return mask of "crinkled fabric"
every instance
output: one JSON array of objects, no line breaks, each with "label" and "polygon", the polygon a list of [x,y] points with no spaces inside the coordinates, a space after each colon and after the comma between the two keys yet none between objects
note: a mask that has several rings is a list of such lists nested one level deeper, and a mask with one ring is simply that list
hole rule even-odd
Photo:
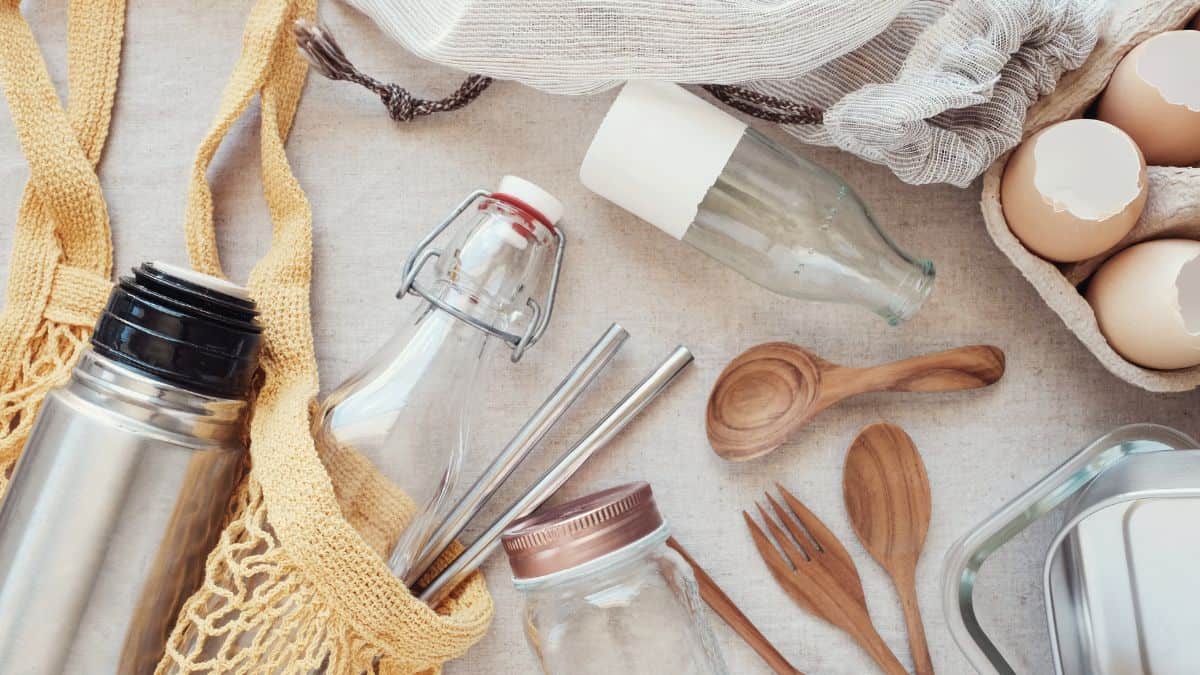
[{"label": "crinkled fabric", "polygon": [[345,0],[374,19],[394,40],[421,57],[463,70],[521,82],[552,93],[588,95],[633,79],[667,80],[685,84],[733,84],[825,111],[823,125],[784,125],[804,142],[835,146],[888,167],[904,181],[918,184],[943,182],[965,187],[1018,141],[1026,109],[1038,97],[1052,90],[1063,72],[1080,66],[1095,45],[1105,10],[1104,0],[692,0],[659,3],[633,0]]}]

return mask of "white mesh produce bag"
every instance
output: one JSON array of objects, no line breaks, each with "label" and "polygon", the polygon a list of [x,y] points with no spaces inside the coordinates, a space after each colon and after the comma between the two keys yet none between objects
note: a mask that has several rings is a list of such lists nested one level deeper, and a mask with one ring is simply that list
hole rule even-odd
[{"label": "white mesh produce bag", "polygon": [[734,104],[767,119],[788,122],[795,106],[816,110],[820,122],[782,125],[804,141],[838,147],[888,167],[905,182],[967,185],[1003,152],[1017,143],[1027,105],[1052,89],[1061,73],[1080,65],[1095,44],[1105,8],[1104,0],[487,0],[345,0],[374,19],[391,36],[415,54],[438,63],[560,94],[590,94],[632,79],[666,80],[686,84],[741,84],[745,90]]}]

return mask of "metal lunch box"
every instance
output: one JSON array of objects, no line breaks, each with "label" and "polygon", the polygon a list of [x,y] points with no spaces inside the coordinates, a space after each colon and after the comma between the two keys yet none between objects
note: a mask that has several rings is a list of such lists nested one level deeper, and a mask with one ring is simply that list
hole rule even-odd
[{"label": "metal lunch box", "polygon": [[1053,658],[1057,675],[1119,675],[1200,673],[1200,531],[1200,444],[1180,431],[1157,425],[1138,424],[1122,427],[1097,439],[963,537],[948,551],[943,581],[943,608],[952,636],[979,673],[1016,673],[977,621],[972,597],[980,567],[996,550],[1056,507],[1064,506],[1066,519],[1048,551],[1042,576]]}]

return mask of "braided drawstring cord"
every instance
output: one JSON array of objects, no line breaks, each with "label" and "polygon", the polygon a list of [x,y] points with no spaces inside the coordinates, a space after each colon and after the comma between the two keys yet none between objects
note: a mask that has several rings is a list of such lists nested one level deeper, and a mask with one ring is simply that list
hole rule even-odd
[{"label": "braided drawstring cord", "polygon": [[[332,80],[343,80],[358,84],[376,93],[385,105],[392,120],[407,122],[432,113],[453,111],[463,107],[475,100],[492,82],[492,78],[476,74],[468,76],[453,94],[438,100],[419,99],[399,85],[382,82],[360,71],[352,64],[327,28],[303,19],[295,21],[293,31],[301,52],[317,72]],[[701,85],[712,95],[726,105],[761,119],[782,124],[822,124],[823,112],[815,108],[733,85]]]},{"label": "braided drawstring cord", "polygon": [[441,99],[431,100],[417,98],[404,88],[392,83],[384,83],[362,72],[352,64],[327,28],[303,19],[295,21],[293,31],[300,51],[318,73],[329,79],[353,82],[370,90],[380,97],[394,121],[408,122],[416,118],[439,112],[448,112],[464,107],[478,97],[492,82],[492,78],[474,74],[467,77],[455,92]]},{"label": "braided drawstring cord", "polygon": [[823,111],[813,107],[754,91],[735,85],[710,85],[700,85],[709,93],[723,103],[742,112],[764,120],[780,124],[793,124],[800,125],[821,124],[823,120]]}]

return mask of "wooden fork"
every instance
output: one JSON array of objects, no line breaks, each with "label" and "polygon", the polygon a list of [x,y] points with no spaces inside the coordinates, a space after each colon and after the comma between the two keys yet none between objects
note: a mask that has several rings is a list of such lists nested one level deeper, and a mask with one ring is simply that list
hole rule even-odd
[{"label": "wooden fork", "polygon": [[755,544],[773,576],[787,594],[802,608],[848,633],[887,674],[892,675],[907,674],[902,664],[878,634],[870,618],[860,577],[850,555],[827,527],[792,494],[776,482],[788,509],[784,509],[768,492],[766,498],[779,522],[760,504],[756,506],[778,549],[748,513],[743,514]]}]

